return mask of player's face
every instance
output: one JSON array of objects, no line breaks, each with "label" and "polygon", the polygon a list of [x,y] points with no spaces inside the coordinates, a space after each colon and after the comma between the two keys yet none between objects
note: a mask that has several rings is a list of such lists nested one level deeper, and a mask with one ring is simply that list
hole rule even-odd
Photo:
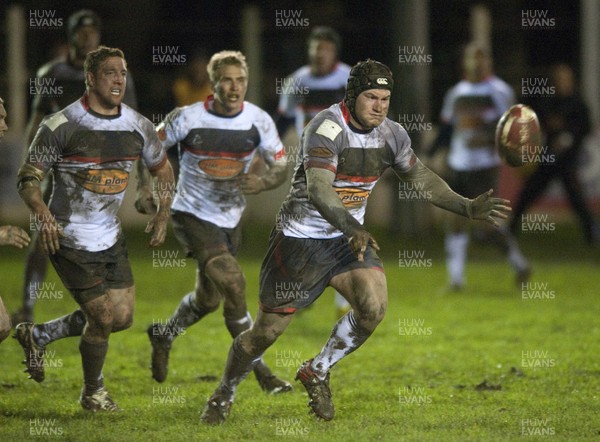
[{"label": "player's face", "polygon": [[353,124],[358,124],[358,129],[368,130],[378,126],[383,122],[387,115],[389,109],[391,93],[389,90],[379,89],[371,89],[364,91],[357,97],[355,105],[355,113],[359,121],[353,121]]},{"label": "player's face", "polygon": [[488,76],[491,74],[491,60],[482,50],[473,50],[465,53],[463,60],[463,68],[466,79],[471,82],[481,82]]},{"label": "player's face", "polygon": [[0,140],[4,137],[4,133],[7,131],[8,127],[5,120],[6,120],[7,114],[3,104],[1,102],[0,105]]},{"label": "player's face", "polygon": [[[106,58],[101,64],[95,74],[89,73],[87,78],[89,87],[90,104],[94,110],[100,113],[109,115],[118,113],[118,107],[121,103],[124,95],[126,84],[126,77],[127,71],[125,59],[117,56]],[[99,109],[96,109],[92,104],[96,104]]]},{"label": "player's face", "polygon": [[330,73],[333,69],[337,60],[337,49],[335,43],[327,40],[320,40],[316,39],[310,41],[308,50],[310,67],[313,75],[322,76]]},{"label": "player's face", "polygon": [[213,86],[215,98],[215,110],[219,113],[225,115],[233,115],[241,111],[247,89],[247,74],[240,66],[234,65],[225,65],[220,68],[220,80]]},{"label": "player's face", "polygon": [[88,25],[78,28],[73,37],[72,43],[75,49],[76,58],[82,60],[89,52],[98,48],[100,41],[100,33],[96,27]]}]

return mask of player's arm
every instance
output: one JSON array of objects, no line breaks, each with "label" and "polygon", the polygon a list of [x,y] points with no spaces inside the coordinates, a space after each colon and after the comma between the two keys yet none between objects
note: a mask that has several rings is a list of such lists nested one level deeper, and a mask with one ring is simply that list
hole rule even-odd
[{"label": "player's arm", "polygon": [[253,174],[245,174],[240,179],[240,188],[244,194],[255,194],[278,187],[284,182],[287,176],[287,168],[285,164],[275,163],[270,164],[267,162],[268,169],[264,174],[260,176]]},{"label": "player's arm", "polygon": [[149,222],[144,233],[152,233],[149,246],[154,247],[160,246],[164,241],[166,237],[167,227],[170,215],[170,210],[173,197],[174,181],[174,174],[170,162],[165,158],[164,162],[158,168],[150,169],[149,172],[156,182],[156,188],[161,190],[157,192],[158,198],[158,206],[155,214]]},{"label": "player's arm", "polygon": [[350,246],[355,253],[357,253],[359,261],[363,261],[366,248],[369,243],[377,250],[380,250],[375,240],[359,222],[347,211],[338,195],[333,188],[333,184],[335,177],[335,173],[325,168],[311,167],[306,170],[308,198],[326,221],[344,233],[349,239]]},{"label": "player's arm", "polygon": [[142,214],[151,215],[156,213],[158,209],[154,200],[152,185],[153,185],[153,178],[151,174],[148,170],[143,161],[140,159],[136,161],[135,165],[137,177],[136,198],[134,205],[137,211]]},{"label": "player's arm", "polygon": [[59,243],[59,235],[61,235],[61,229],[43,200],[40,185],[45,175],[43,171],[30,164],[25,162],[18,172],[18,181],[17,185],[19,194],[22,199],[30,210],[35,219],[40,235],[42,246],[46,253],[54,254],[60,248]]},{"label": "player's arm", "polygon": [[433,204],[441,208],[472,219],[484,220],[493,225],[498,226],[498,219],[505,219],[510,211],[510,201],[503,199],[492,197],[493,189],[483,193],[474,199],[465,198],[451,190],[445,181],[432,171],[416,159],[414,166],[404,173],[396,168],[396,172],[402,180],[421,184],[430,197],[429,201]]}]

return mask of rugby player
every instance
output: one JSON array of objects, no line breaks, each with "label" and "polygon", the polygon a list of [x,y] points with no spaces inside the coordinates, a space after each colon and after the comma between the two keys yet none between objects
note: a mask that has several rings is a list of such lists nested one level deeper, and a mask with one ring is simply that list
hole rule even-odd
[{"label": "rugby player", "polygon": [[[235,257],[241,240],[240,220],[246,205],[244,194],[255,194],[278,187],[286,178],[285,152],[271,117],[258,107],[244,100],[247,88],[248,70],[244,54],[234,51],[222,51],[213,55],[207,67],[214,94],[205,101],[173,110],[156,129],[166,149],[180,142],[183,150],[176,196],[172,208],[172,216],[175,235],[188,252],[197,262],[196,289],[183,297],[178,307],[166,323],[154,323],[147,330],[152,347],[151,363],[152,375],[156,381],[163,382],[167,376],[169,352],[174,338],[208,314],[215,311],[223,297],[225,325],[233,338],[251,327],[252,319],[247,310],[245,296],[246,284],[242,270]],[[262,359],[253,369],[262,389],[270,393],[290,391],[291,385],[273,375]],[[261,177],[248,172],[255,155],[259,155],[269,168]]]},{"label": "rugby player", "polygon": [[[42,66],[36,73],[36,86],[31,115],[26,128],[26,144],[30,145],[43,118],[62,109],[81,97],[85,89],[85,78],[83,65],[87,53],[99,46],[102,25],[100,17],[94,12],[85,8],[72,14],[67,20],[68,54],[66,58],[59,57]],[[45,278],[48,261],[37,232],[32,232],[33,240],[27,256],[24,276],[23,299],[21,308],[12,314],[13,323],[32,322],[34,317],[33,313],[38,291]],[[137,102],[132,77],[128,73],[128,82],[123,102],[136,110]],[[49,200],[52,186],[50,174],[42,185],[42,191],[46,204]]]},{"label": "rugby player", "polygon": [[[491,56],[486,48],[478,43],[471,43],[465,47],[462,63],[465,78],[448,91],[445,97],[441,114],[443,126],[430,154],[434,153],[440,146],[449,146],[450,150],[447,159],[449,172],[448,183],[455,191],[471,199],[486,190],[497,186],[499,169],[501,161],[495,145],[495,128],[500,117],[515,101],[514,93],[509,85],[493,74]],[[469,237],[469,225],[464,219],[451,215],[448,220],[445,242],[447,270],[450,281],[450,289],[454,291],[461,290],[465,284],[464,273]],[[486,237],[506,253],[509,261],[516,273],[516,282],[518,286],[528,281],[531,273],[530,265],[521,252],[516,241],[506,228],[494,229],[477,226],[479,236]]]},{"label": "rugby player", "polygon": [[[30,241],[29,235],[22,229],[18,227],[5,225],[7,226],[0,226],[0,246],[9,245],[22,248],[28,245]],[[9,316],[0,296],[0,343],[10,335],[11,324]],[[8,128],[6,121],[7,113],[4,107],[4,102],[2,98],[0,98],[0,142]]]},{"label": "rugby player", "polygon": [[328,285],[340,292],[352,305],[352,309],[336,323],[329,339],[318,355],[302,364],[296,377],[308,391],[310,408],[320,419],[331,420],[334,416],[334,407],[329,386],[330,370],[338,362],[363,344],[384,317],[387,304],[387,285],[382,263],[376,253],[379,249],[378,244],[362,224],[369,194],[384,171],[390,167],[404,180],[421,183],[431,193],[431,203],[468,218],[485,220],[497,226],[497,218],[506,218],[509,201],[491,197],[492,189],[473,199],[467,199],[453,192],[442,179],[425,167],[414,154],[409,137],[401,125],[387,118],[393,82],[391,70],[383,64],[371,59],[357,63],[351,70],[344,99],[318,114],[304,130],[291,190],[280,210],[280,222],[272,232],[260,275],[260,307],[253,327],[236,338],[231,347],[221,383],[208,400],[201,416],[203,422],[210,425],[221,424],[228,417],[237,387],[264,352],[284,331],[298,310],[313,303]]},{"label": "rugby player", "polygon": [[[299,140],[305,127],[314,116],[331,105],[339,102],[344,98],[345,88],[350,70],[350,66],[340,61],[339,56],[341,49],[341,38],[335,30],[326,26],[314,27],[309,36],[307,43],[309,64],[302,67],[291,74],[284,82],[278,108],[277,128],[282,139],[285,132],[291,124],[295,125]],[[350,310],[350,304],[336,291],[335,296],[335,302],[338,318]]]},{"label": "rugby player", "polygon": [[[174,185],[173,173],[163,148],[151,122],[122,102],[127,84],[125,59],[122,50],[102,46],[87,54],[84,64],[86,91],[83,97],[62,110],[43,120],[18,175],[19,194],[30,209],[39,227],[41,242],[64,285],[81,308],[66,316],[42,324],[22,323],[17,325],[15,336],[25,351],[26,370],[36,382],[44,381],[44,349],[51,342],[69,336],[81,336],[79,348],[81,354],[84,383],[80,398],[82,408],[93,411],[114,411],[118,409],[104,387],[102,372],[111,333],[129,328],[132,324],[135,289],[124,238],[116,214],[122,202],[133,163],[141,157],[161,188],[168,189]],[[157,214],[148,222],[146,233],[151,233],[150,246],[155,247],[164,242],[170,209],[171,192],[161,192]],[[49,207],[44,203],[39,184],[51,169],[54,175],[52,197]],[[47,152],[44,156],[36,155],[39,151]]]}]

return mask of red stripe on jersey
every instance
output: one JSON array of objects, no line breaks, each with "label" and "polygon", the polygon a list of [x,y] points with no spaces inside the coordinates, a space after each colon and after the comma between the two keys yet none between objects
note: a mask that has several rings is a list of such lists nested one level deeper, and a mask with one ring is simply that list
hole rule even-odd
[{"label": "red stripe on jersey", "polygon": [[331,171],[334,173],[338,172],[335,166],[331,164],[312,160],[307,160],[309,161],[305,161],[304,165],[306,169],[311,168],[317,168],[326,169]]},{"label": "red stripe on jersey", "polygon": [[252,155],[253,151],[247,152],[226,152],[208,151],[194,148],[184,144],[183,149],[197,155],[201,155],[214,157],[233,158],[244,158],[250,155]]},{"label": "red stripe on jersey", "polygon": [[412,168],[415,164],[417,160],[417,158],[416,154],[413,153],[409,161],[409,166]]},{"label": "red stripe on jersey", "polygon": [[342,113],[343,117],[346,123],[349,123],[350,119],[350,112],[344,100],[341,101],[340,106]]},{"label": "red stripe on jersey", "polygon": [[167,161],[167,157],[166,153],[163,157],[163,158],[159,164],[155,166],[151,167],[153,168],[148,167],[148,170],[151,172],[155,171],[163,167]]},{"label": "red stripe on jersey", "polygon": [[116,157],[112,158],[108,157],[96,157],[74,156],[65,156],[64,159],[75,162],[88,163],[94,163],[98,164],[103,163],[123,161],[137,161],[140,157],[139,155],[132,157]]},{"label": "red stripe on jersey", "polygon": [[288,314],[292,314],[296,312],[298,308],[292,307],[272,308],[268,307],[261,303],[259,303],[259,307],[263,312],[268,313]]},{"label": "red stripe on jersey", "polygon": [[86,111],[89,111],[89,106],[87,92],[86,94],[85,92],[80,101],[82,105]]},{"label": "red stripe on jersey", "polygon": [[284,159],[286,155],[285,153],[285,149],[282,147],[274,156],[274,160],[277,161],[281,159]]},{"label": "red stripe on jersey", "polygon": [[373,182],[378,180],[380,176],[367,176],[369,177],[361,176],[356,176],[341,174],[337,174],[336,177],[337,180],[352,182],[367,183]]}]

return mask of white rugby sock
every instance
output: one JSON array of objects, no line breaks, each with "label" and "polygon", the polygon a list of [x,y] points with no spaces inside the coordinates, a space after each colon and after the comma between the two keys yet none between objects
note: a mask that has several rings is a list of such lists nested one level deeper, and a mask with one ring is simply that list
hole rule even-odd
[{"label": "white rugby sock", "polygon": [[311,365],[312,369],[322,381],[324,380],[329,370],[340,360],[361,346],[371,334],[371,332],[366,331],[357,324],[353,311],[350,311],[339,320],[336,324],[329,339],[319,354],[314,359]]},{"label": "white rugby sock", "polygon": [[350,308],[350,304],[348,302],[340,293],[336,291],[335,294],[335,304],[338,309],[345,309]]},{"label": "white rugby sock", "polygon": [[469,241],[469,235],[465,232],[461,232],[457,233],[448,233],[445,238],[445,247],[447,256],[446,261],[447,269],[451,284],[463,285],[464,281],[464,269],[465,265],[467,248]]}]

